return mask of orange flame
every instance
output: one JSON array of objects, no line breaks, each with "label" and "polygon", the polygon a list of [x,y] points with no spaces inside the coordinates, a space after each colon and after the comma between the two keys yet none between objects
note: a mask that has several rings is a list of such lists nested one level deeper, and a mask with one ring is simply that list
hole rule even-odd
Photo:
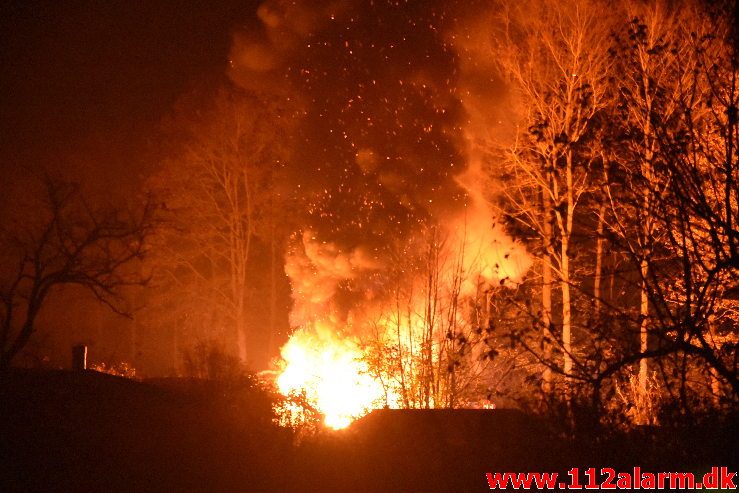
[{"label": "orange flame", "polygon": [[297,391],[304,391],[308,400],[325,416],[325,425],[334,429],[340,429],[347,426],[354,420],[382,404],[384,397],[384,391],[381,385],[368,374],[367,364],[362,360],[363,355],[354,339],[350,338],[339,338],[329,325],[317,323],[313,328],[304,328],[295,333],[281,350],[281,355],[285,363],[285,368],[276,381],[279,389],[285,395]]},{"label": "orange flame", "polygon": [[[420,399],[409,395],[407,387],[402,388],[393,374],[380,375],[369,371],[368,354],[356,336],[346,335],[336,327],[351,329],[351,325],[330,322],[335,314],[334,298],[341,283],[358,279],[363,272],[376,271],[381,268],[361,250],[343,252],[333,244],[319,241],[309,231],[302,234],[302,249],[287,258],[285,269],[292,283],[294,303],[290,321],[300,326],[281,350],[282,371],[277,380],[278,389],[282,394],[304,393],[309,403],[325,416],[325,426],[336,429],[344,428],[356,419],[379,407],[428,406],[442,405],[429,396]],[[437,266],[441,299],[472,298],[480,294],[480,286],[520,280],[530,266],[531,260],[524,248],[509,238],[501,228],[494,226],[491,205],[483,198],[481,181],[475,179],[480,167],[472,167],[469,175],[461,177],[460,182],[468,191],[469,204],[462,213],[445,221],[442,233],[445,239],[443,256],[450,261]],[[431,347],[434,367],[439,363],[449,329],[471,328],[463,316],[451,326],[435,332],[430,339],[427,332],[433,323],[424,304],[428,299],[421,279],[408,279],[408,284],[414,287],[404,314],[389,306],[381,306],[383,298],[367,297],[368,306],[362,307],[364,314],[349,313],[349,318],[356,318],[353,334],[366,334],[369,325],[374,328],[373,341],[381,349],[395,346],[398,354],[418,356],[421,347]],[[401,371],[414,372],[418,370],[412,357],[398,355]],[[434,307],[433,319],[443,319],[441,308]]]}]

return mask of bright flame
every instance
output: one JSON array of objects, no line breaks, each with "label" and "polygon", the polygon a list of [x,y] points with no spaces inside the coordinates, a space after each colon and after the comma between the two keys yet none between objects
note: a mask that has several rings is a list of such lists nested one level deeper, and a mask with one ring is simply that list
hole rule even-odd
[{"label": "bright flame", "polygon": [[329,326],[317,322],[313,328],[304,328],[295,333],[280,352],[286,365],[284,372],[277,378],[277,385],[281,393],[286,395],[292,392],[304,391],[308,400],[325,416],[325,425],[334,429],[345,428],[355,419],[365,414],[382,403],[385,395],[382,385],[369,375],[367,365],[362,359],[363,355],[353,338],[339,338]]},{"label": "bright flame", "polygon": [[[294,303],[290,322],[300,327],[282,349],[282,372],[277,380],[278,390],[285,395],[304,393],[306,400],[325,417],[325,426],[336,429],[347,427],[352,421],[379,407],[432,407],[448,405],[459,384],[456,379],[444,379],[455,371],[464,356],[471,374],[479,374],[485,343],[482,330],[488,306],[473,308],[476,303],[487,303],[479,297],[493,286],[519,282],[529,267],[531,260],[524,248],[494,224],[492,207],[484,198],[480,164],[475,162],[458,182],[467,192],[468,201],[465,208],[441,222],[426,244],[416,245],[403,252],[410,262],[397,286],[364,282],[385,267],[361,249],[344,252],[333,243],[322,241],[309,231],[303,233],[300,245],[287,257],[285,270],[290,278]],[[338,300],[343,290],[363,294],[362,300],[347,309]]]}]

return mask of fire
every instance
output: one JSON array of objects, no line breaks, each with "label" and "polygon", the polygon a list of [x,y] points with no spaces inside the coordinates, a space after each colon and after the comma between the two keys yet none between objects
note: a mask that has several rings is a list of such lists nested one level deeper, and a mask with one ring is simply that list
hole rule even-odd
[{"label": "fire", "polygon": [[487,308],[480,309],[481,295],[490,287],[518,281],[530,266],[530,259],[526,251],[494,224],[492,207],[483,197],[479,168],[472,167],[471,176],[461,176],[460,184],[467,190],[469,202],[463,210],[430,228],[430,238],[416,237],[394,262],[408,262],[406,267],[389,264],[389,257],[371,256],[361,248],[345,251],[308,230],[298,237],[286,259],[285,270],[291,281],[293,301],[290,323],[298,328],[281,350],[281,372],[277,380],[277,388],[283,395],[303,394],[308,402],[325,417],[324,425],[334,429],[346,428],[354,420],[379,407],[435,407],[459,404],[460,376],[453,373],[464,364],[471,374],[480,374],[484,342],[480,327]]},{"label": "fire", "polygon": [[367,365],[363,360],[363,355],[356,341],[352,338],[339,338],[328,324],[317,323],[312,327],[303,328],[294,334],[280,352],[285,364],[285,368],[278,378],[277,383],[280,392],[286,395],[292,392],[304,391],[308,400],[325,416],[324,425],[334,429],[345,428],[355,419],[365,414],[383,402],[385,393],[381,385],[369,375]]}]

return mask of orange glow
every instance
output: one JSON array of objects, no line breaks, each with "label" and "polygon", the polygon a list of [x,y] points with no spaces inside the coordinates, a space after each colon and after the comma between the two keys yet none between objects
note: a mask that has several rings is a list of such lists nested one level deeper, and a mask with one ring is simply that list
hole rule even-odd
[{"label": "orange glow", "polygon": [[361,360],[363,355],[353,338],[339,338],[329,325],[316,323],[314,327],[299,330],[280,351],[286,367],[277,380],[278,389],[285,395],[297,391],[305,391],[306,397],[325,417],[324,425],[334,429],[345,428],[355,419],[384,403],[384,392],[382,386],[368,374],[367,364]]},{"label": "orange glow", "polygon": [[[424,255],[429,245],[418,244],[419,251],[407,251],[412,263],[422,261],[422,268],[410,268],[397,285],[389,285],[376,292],[364,292],[363,300],[344,312],[336,300],[341,288],[387,267],[360,249],[343,251],[335,244],[323,241],[310,231],[304,232],[295,248],[287,257],[285,270],[290,278],[294,303],[290,322],[299,327],[281,350],[281,371],[276,385],[283,395],[304,394],[309,404],[323,414],[326,427],[340,429],[374,409],[384,407],[433,407],[445,405],[455,383],[447,380],[445,370],[458,355],[455,334],[465,334],[464,341],[471,340],[479,313],[473,314],[469,307],[481,302],[479,296],[487,288],[521,280],[531,262],[527,252],[494,224],[492,208],[483,196],[480,166],[471,166],[469,172],[460,178],[460,183],[467,191],[468,202],[465,208],[443,222],[431,240],[438,253],[431,261]],[[479,365],[483,342],[466,348],[467,365]]]}]

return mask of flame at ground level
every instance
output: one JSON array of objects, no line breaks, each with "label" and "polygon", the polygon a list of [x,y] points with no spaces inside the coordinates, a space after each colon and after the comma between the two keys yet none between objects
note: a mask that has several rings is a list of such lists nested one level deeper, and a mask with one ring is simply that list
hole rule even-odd
[{"label": "flame at ground level", "polygon": [[280,352],[286,367],[277,380],[277,385],[280,392],[286,395],[292,392],[305,392],[305,398],[325,416],[324,425],[334,429],[346,428],[353,420],[366,414],[372,409],[383,406],[386,402],[385,392],[381,384],[369,375],[366,363],[362,361],[362,352],[353,338],[340,338],[328,327],[318,323],[313,327],[301,329],[293,335]]},{"label": "flame at ground level", "polygon": [[[484,358],[488,348],[487,332],[489,311],[489,292],[493,287],[518,283],[530,266],[531,260],[523,247],[512,240],[500,226],[495,227],[493,210],[482,194],[481,172],[478,165],[465,177],[469,203],[458,214],[420,230],[400,246],[395,245],[392,268],[375,259],[369,260],[361,248],[345,252],[334,243],[322,241],[308,230],[298,238],[286,258],[285,272],[290,278],[294,303],[291,313],[291,323],[300,327],[281,350],[282,360],[276,386],[284,396],[300,395],[325,418],[325,425],[334,429],[342,428],[374,409],[385,407],[450,407],[479,399],[473,394],[474,380],[483,374],[489,359]],[[354,306],[347,307],[338,300],[344,294],[353,295]],[[389,271],[383,282],[378,283],[375,278],[385,266]]]}]

